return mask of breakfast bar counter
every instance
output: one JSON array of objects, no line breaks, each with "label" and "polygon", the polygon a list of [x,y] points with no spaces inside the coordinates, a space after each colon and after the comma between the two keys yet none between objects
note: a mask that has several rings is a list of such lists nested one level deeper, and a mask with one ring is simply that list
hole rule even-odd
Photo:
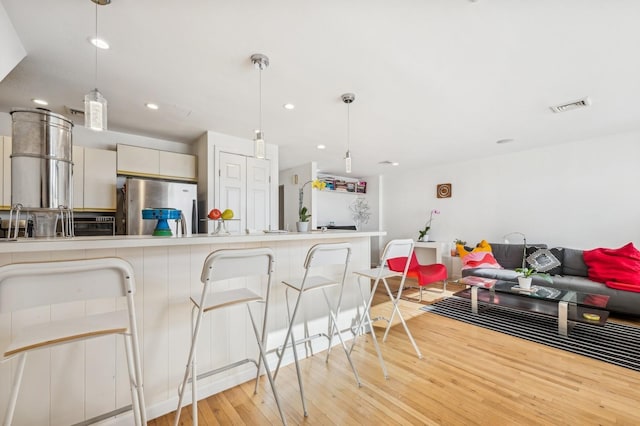
[{"label": "breakfast bar counter", "polygon": [[[177,404],[177,387],[184,371],[190,340],[191,294],[201,290],[200,274],[204,260],[211,251],[223,248],[271,247],[275,254],[275,269],[269,311],[267,349],[273,349],[281,344],[288,325],[282,280],[302,276],[304,259],[309,248],[317,243],[350,242],[353,248],[349,271],[370,268],[371,237],[384,236],[385,232],[319,231],[308,233],[272,233],[226,236],[197,235],[186,237],[127,236],[0,240],[0,265],[18,262],[77,259],[115,256],[127,260],[133,266],[137,288],[135,297],[140,336],[146,404],[149,420],[174,410]],[[130,404],[126,360],[121,349],[122,338],[102,337],[95,339],[36,352],[28,358],[15,416],[15,424],[72,424]],[[201,332],[197,356],[200,372],[237,360],[256,357],[257,348],[244,307],[206,315]],[[0,315],[0,344],[6,342],[13,331],[33,322],[58,320],[66,316],[101,312],[116,309],[113,299],[73,303]],[[199,399],[252,379],[255,374],[255,366],[247,365],[199,381]],[[348,273],[339,320],[340,329],[348,329],[353,320],[362,314],[357,280]],[[302,309],[308,322],[310,335],[327,330],[326,310],[310,295]],[[0,364],[0,414],[5,411],[16,361]],[[229,280],[219,284],[223,289],[245,286],[259,292],[267,286],[262,277],[253,279]],[[132,420],[129,412],[109,423],[126,424]],[[339,271],[328,267],[318,272],[340,279]],[[313,351],[326,350],[326,339],[316,339]],[[293,362],[291,350],[285,354],[284,365]],[[304,334],[300,324],[295,330],[298,337]],[[275,353],[270,353],[271,361],[275,365]],[[351,339],[351,334],[347,331],[343,337]]]}]

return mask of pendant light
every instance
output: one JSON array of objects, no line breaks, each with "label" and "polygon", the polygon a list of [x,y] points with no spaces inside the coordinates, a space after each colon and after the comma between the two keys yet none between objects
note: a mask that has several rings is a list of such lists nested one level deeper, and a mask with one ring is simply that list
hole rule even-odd
[{"label": "pendant light", "polygon": [[350,105],[355,99],[355,94],[351,93],[346,93],[341,96],[342,100],[347,106],[347,150],[344,158],[345,160],[345,173],[352,173],[352,161],[350,151]]},{"label": "pendant light", "polygon": [[266,55],[260,54],[253,54],[250,59],[254,65],[259,71],[259,128],[255,131],[254,144],[254,157],[264,159],[266,156],[266,151],[263,131],[262,130],[262,77],[261,79],[262,70],[266,69],[269,65],[269,59]]},{"label": "pendant light", "polygon": [[[98,131],[107,130],[107,101],[98,90],[99,89],[95,88],[84,96],[84,107],[85,127]],[[95,27],[96,33],[95,38],[98,39],[98,6],[102,6],[110,4],[111,0],[91,0],[95,5]],[[95,51],[95,86],[97,86],[98,74],[98,47],[96,42]]]}]

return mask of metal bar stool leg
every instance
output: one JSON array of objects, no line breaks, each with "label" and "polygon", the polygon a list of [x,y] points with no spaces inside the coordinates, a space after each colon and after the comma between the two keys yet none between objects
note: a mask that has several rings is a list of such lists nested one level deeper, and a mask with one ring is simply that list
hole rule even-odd
[{"label": "metal bar stool leg", "polygon": [[5,416],[4,425],[6,426],[10,426],[12,423],[18,396],[19,391],[26,361],[27,352],[20,354],[18,361],[18,365],[15,373],[9,402]]},{"label": "metal bar stool leg", "polygon": [[[377,339],[370,314],[370,310],[373,300],[373,296],[377,290],[380,279],[376,279],[372,288],[371,296],[368,301],[365,298],[359,283],[358,282],[359,291],[364,308],[363,314],[359,321],[351,346],[349,350],[349,355],[353,351],[358,337],[364,330],[364,323],[368,324],[370,333],[372,337],[376,351],[385,379],[388,379],[388,374]],[[362,277],[358,277],[359,282]]]},{"label": "metal bar stool leg", "polygon": [[[262,337],[259,333],[251,310],[249,306],[250,305],[246,305],[259,349],[260,359],[264,362],[266,374],[273,392],[281,419],[284,425],[287,425],[286,419],[282,410],[279,396],[276,389],[274,381],[268,366],[263,344],[262,341]],[[256,381],[256,387],[257,385],[257,379]],[[258,367],[258,372],[260,370]]]},{"label": "metal bar stool leg", "polygon": [[331,307],[329,300],[325,292],[323,290],[323,294],[332,320],[332,326],[333,330],[331,330],[330,335],[333,335],[334,330],[338,337],[355,377],[357,383],[360,388],[362,385],[359,376],[350,356],[349,351],[341,335],[339,328],[337,324],[337,318]]},{"label": "metal bar stool leg", "polygon": [[387,336],[392,324],[392,321],[396,312],[403,326],[406,333],[416,352],[419,359],[422,359],[423,357],[408,327],[398,307],[398,303],[400,299],[401,293],[401,288],[398,294],[397,298],[394,298],[388,284],[386,280],[383,279],[383,282],[386,288],[388,294],[392,301],[393,307],[392,314],[388,324],[383,338],[383,342],[386,341]]}]

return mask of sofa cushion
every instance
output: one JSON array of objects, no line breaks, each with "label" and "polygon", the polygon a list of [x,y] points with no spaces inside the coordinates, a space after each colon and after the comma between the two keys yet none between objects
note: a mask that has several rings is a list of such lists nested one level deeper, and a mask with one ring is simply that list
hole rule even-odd
[{"label": "sofa cushion", "polygon": [[583,256],[583,251],[578,249],[564,248],[564,255],[562,269],[562,275],[568,275],[582,277],[588,277],[588,270],[587,266],[584,261]]},{"label": "sofa cushion", "polygon": [[[544,272],[545,272],[551,275],[559,275],[563,273],[563,269],[562,265],[564,257],[564,248],[552,248],[548,249],[551,253],[561,264]],[[541,248],[535,246],[529,247],[528,245],[527,250],[527,258]]]},{"label": "sofa cushion", "polygon": [[[513,269],[522,267],[523,259],[524,245],[522,244],[491,243],[492,251],[493,254],[498,263],[505,269]],[[547,248],[547,244],[527,244],[527,247],[536,247],[532,249],[534,251],[538,248]]]},{"label": "sofa cushion", "polygon": [[631,285],[635,285],[640,286],[640,252],[633,246],[633,242],[617,249],[605,248],[600,248],[584,251],[584,261],[588,267],[588,276],[591,280],[604,283],[609,281]]}]

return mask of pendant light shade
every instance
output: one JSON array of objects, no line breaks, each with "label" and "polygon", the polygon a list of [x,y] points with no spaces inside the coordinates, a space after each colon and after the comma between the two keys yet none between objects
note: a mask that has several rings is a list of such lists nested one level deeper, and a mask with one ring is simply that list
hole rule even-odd
[{"label": "pendant light shade", "polygon": [[[98,131],[107,130],[107,101],[101,93],[95,88],[84,96],[84,107],[85,127]],[[98,6],[102,6],[110,4],[111,0],[91,0],[95,5],[95,39],[98,39]],[[98,51],[99,49],[96,43],[95,48],[95,86],[97,86],[98,74]]]},{"label": "pendant light shade", "polygon": [[251,60],[254,65],[259,71],[259,128],[255,131],[254,142],[254,157],[263,159],[266,158],[266,149],[262,127],[262,80],[261,78],[262,70],[266,69],[269,65],[269,59],[266,55],[260,54],[251,54]]},{"label": "pendant light shade", "polygon": [[352,173],[352,160],[350,152],[350,104],[355,101],[355,94],[351,93],[346,93],[341,96],[342,100],[347,106],[347,148],[346,153],[344,158],[345,160],[345,173]]},{"label": "pendant light shade", "polygon": [[84,96],[84,107],[85,127],[95,130],[100,131],[107,129],[107,101],[96,88]]}]

